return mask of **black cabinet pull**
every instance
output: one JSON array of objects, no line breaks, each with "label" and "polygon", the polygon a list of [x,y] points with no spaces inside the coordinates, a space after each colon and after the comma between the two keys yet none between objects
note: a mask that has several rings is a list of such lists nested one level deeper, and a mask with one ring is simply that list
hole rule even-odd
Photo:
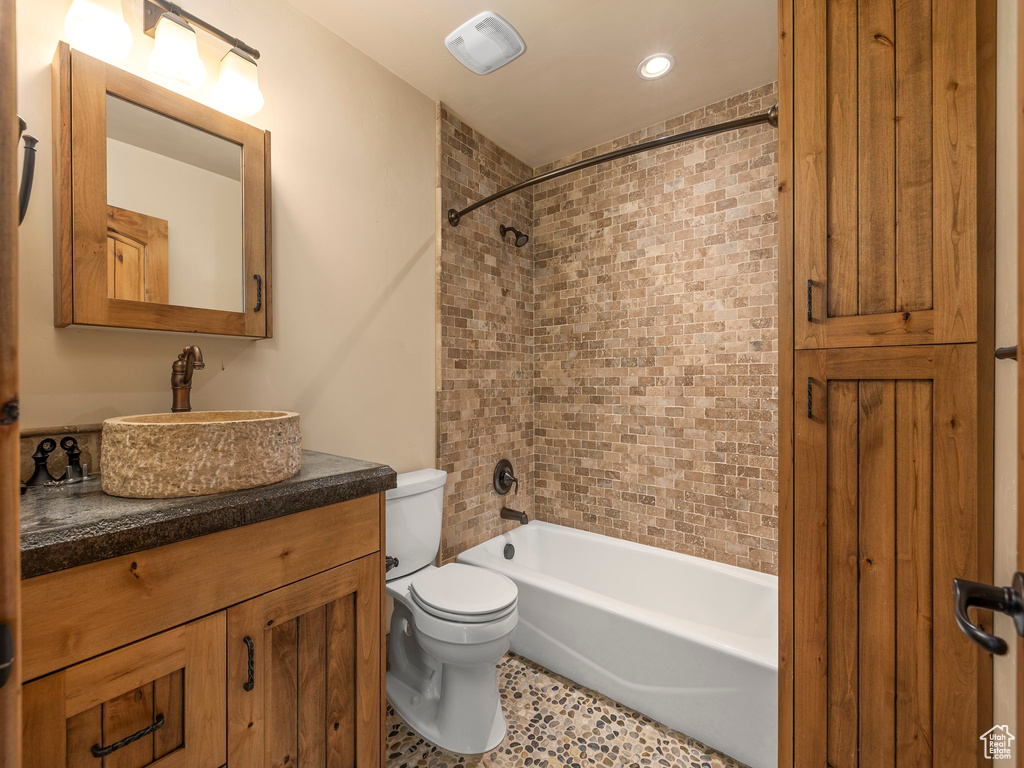
[{"label": "black cabinet pull", "polygon": [[807,418],[812,419],[814,418],[813,409],[813,378],[808,376],[806,384],[807,416]]},{"label": "black cabinet pull", "polygon": [[808,278],[806,285],[806,315],[809,322],[813,321],[813,281]]},{"label": "black cabinet pull", "polygon": [[254,274],[253,277],[257,285],[256,292],[257,290],[256,305],[253,310],[255,312],[261,311],[262,307],[262,287],[263,285],[262,276],[258,274]]},{"label": "black cabinet pull", "polygon": [[247,648],[247,669],[248,679],[243,685],[243,690],[250,693],[254,688],[254,644],[251,637],[246,636],[242,639]]},{"label": "black cabinet pull", "polygon": [[150,725],[106,747],[102,747],[98,744],[92,746],[91,751],[92,755],[97,758],[102,758],[151,734],[160,729],[165,723],[165,719],[163,714],[158,714],[154,722]]}]

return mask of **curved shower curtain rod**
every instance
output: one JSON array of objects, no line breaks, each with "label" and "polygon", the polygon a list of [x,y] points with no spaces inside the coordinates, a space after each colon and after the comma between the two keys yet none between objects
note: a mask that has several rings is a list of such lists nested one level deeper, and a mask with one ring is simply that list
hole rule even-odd
[{"label": "curved shower curtain rod", "polygon": [[538,175],[482,199],[461,210],[449,209],[447,218],[450,225],[457,226],[463,216],[504,196],[552,179],[606,162],[639,153],[690,140],[764,123],[777,127],[778,123],[778,106],[776,103],[766,112],[649,141],[576,162]]}]

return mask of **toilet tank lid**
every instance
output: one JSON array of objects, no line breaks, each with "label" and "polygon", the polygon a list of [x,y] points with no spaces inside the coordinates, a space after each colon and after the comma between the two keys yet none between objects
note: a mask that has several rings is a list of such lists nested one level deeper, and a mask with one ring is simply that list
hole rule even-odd
[{"label": "toilet tank lid", "polygon": [[445,485],[447,475],[446,471],[434,469],[423,469],[412,472],[397,474],[397,487],[386,492],[386,499],[395,499],[432,490]]}]

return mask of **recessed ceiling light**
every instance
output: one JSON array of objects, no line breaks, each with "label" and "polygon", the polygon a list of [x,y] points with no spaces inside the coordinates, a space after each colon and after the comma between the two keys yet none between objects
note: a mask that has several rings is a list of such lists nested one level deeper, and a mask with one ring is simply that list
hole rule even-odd
[{"label": "recessed ceiling light", "polygon": [[660,78],[667,74],[674,67],[674,57],[666,53],[657,53],[646,57],[642,60],[637,69],[637,73],[641,78],[649,80]]}]

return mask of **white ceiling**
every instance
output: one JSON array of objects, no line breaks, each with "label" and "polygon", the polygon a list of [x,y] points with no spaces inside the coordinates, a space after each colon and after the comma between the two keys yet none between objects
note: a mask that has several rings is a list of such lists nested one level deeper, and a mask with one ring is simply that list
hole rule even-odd
[{"label": "white ceiling", "polygon": [[[517,157],[535,167],[777,79],[777,0],[371,0],[290,0],[293,4],[428,96],[446,103],[455,113]],[[524,55],[489,75],[476,75],[456,61],[443,45],[446,35],[483,9],[499,13],[517,29],[527,45]],[[675,56],[676,68],[661,80],[643,81],[636,75],[636,67],[646,55],[665,51]]]}]

